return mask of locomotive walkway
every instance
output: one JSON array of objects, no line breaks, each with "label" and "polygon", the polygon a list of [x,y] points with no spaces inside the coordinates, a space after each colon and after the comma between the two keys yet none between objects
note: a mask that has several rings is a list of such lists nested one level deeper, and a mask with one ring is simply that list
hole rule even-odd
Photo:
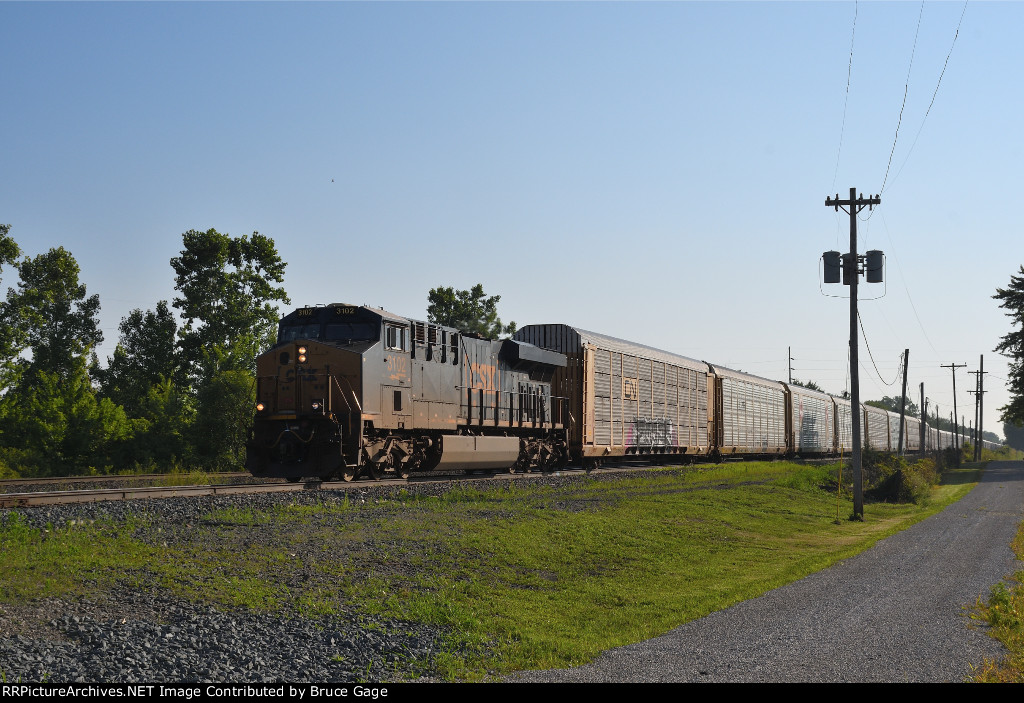
[{"label": "locomotive walkway", "polygon": [[937,515],[883,541],[862,554],[762,596],[682,626],[658,638],[608,651],[590,664],[572,669],[525,672],[510,677],[509,681],[538,682],[962,682],[985,657],[999,657],[1004,650],[995,640],[973,626],[964,611],[980,597],[987,597],[990,587],[1024,565],[1016,560],[1009,546],[1024,515],[1024,462],[992,462],[975,490]]}]

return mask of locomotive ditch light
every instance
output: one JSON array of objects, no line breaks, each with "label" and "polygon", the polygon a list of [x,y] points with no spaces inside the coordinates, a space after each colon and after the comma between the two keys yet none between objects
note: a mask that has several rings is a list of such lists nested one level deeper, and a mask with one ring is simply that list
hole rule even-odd
[{"label": "locomotive ditch light", "polygon": [[256,404],[256,408],[257,412],[261,412],[265,409],[265,405],[261,402],[260,402]]}]

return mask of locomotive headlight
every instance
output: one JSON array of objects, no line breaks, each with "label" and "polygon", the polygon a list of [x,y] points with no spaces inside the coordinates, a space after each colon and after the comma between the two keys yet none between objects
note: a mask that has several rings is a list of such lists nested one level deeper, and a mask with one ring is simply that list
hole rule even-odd
[{"label": "locomotive headlight", "polygon": [[307,350],[308,349],[304,346],[300,346],[298,349],[299,354],[306,354]]},{"label": "locomotive headlight", "polygon": [[260,402],[256,404],[256,408],[257,412],[261,412],[265,409],[265,405],[261,402]]},{"label": "locomotive headlight", "polygon": [[305,363],[307,358],[306,356],[307,348],[304,346],[300,346],[298,349],[298,359],[297,359],[299,363]]}]

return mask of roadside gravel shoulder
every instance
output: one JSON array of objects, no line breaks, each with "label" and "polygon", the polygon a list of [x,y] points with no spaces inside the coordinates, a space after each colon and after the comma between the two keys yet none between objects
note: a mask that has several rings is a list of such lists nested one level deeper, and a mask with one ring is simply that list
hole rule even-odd
[{"label": "roadside gravel shoulder", "polygon": [[989,465],[979,485],[969,495],[940,513],[875,545],[872,549],[804,579],[680,627],[660,637],[607,652],[592,663],[574,669],[522,672],[505,679],[517,682],[962,682],[985,657],[1002,657],[1003,647],[968,619],[966,611],[979,597],[987,597],[991,586],[1022,567],[1009,546],[1024,515],[1024,462],[995,462]]}]

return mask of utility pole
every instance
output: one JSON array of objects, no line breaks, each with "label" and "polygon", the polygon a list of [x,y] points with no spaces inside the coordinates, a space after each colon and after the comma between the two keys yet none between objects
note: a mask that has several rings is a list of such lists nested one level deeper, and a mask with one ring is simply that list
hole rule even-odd
[{"label": "utility pole", "polygon": [[974,391],[976,403],[975,414],[975,442],[974,461],[980,461],[981,457],[981,448],[983,440],[982,418],[983,410],[983,395],[985,392],[983,389],[983,377],[985,373],[983,369],[983,355],[980,355],[979,364],[979,370],[974,372],[968,372],[976,375],[976,390]]},{"label": "utility pole", "polygon": [[978,422],[977,426],[978,438],[977,446],[976,450],[977,460],[981,460],[981,453],[980,449],[983,439],[983,408],[984,382],[983,355],[980,355],[978,378],[979,385],[978,396]]},{"label": "utility pole", "polygon": [[939,365],[943,368],[951,368],[953,379],[953,403],[954,401],[953,415],[951,419],[951,423],[953,431],[954,443],[954,448],[958,448],[958,437],[959,431],[956,425],[956,394],[955,371],[957,368],[966,367],[966,363],[958,365],[954,363],[947,365]]},{"label": "utility pole", "polygon": [[791,355],[791,346],[786,349],[788,349],[788,367],[789,373],[788,377],[789,379],[789,384],[792,385],[792,361],[793,359]]},{"label": "utility pole", "polygon": [[898,441],[898,455],[902,457],[904,446],[905,424],[905,412],[908,375],[909,349],[905,349],[903,368],[903,376],[902,391],[900,407],[900,419]]},{"label": "utility pole", "polygon": [[925,450],[925,430],[926,408],[926,400],[924,392],[924,383],[920,382],[920,405],[921,419],[919,431],[920,435],[920,452],[921,456],[924,456]]},{"label": "utility pole", "polygon": [[[857,197],[856,189],[851,187],[848,200],[840,200],[837,192],[836,198],[826,197],[825,205],[838,211],[841,207],[850,215],[850,250],[844,257],[843,274],[844,282],[850,286],[850,334],[849,339],[851,382],[851,405],[853,444],[851,463],[853,472],[854,494],[853,519],[863,520],[863,492],[861,448],[861,409],[859,397],[859,367],[857,325],[857,287],[860,270],[860,259],[857,252],[857,214],[866,207],[870,209],[881,202],[879,196]],[[868,282],[880,282],[882,277],[882,251],[873,251],[868,253],[866,269]],[[838,252],[827,252],[826,257],[826,283],[830,282],[827,262],[838,257]]]}]

